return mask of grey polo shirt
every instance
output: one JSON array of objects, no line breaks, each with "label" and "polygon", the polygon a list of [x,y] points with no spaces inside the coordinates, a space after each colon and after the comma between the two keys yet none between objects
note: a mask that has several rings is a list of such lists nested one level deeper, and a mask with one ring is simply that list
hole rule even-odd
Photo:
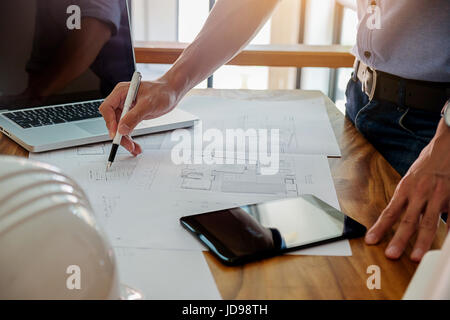
[{"label": "grey polo shirt", "polygon": [[[409,79],[442,82],[450,82],[450,0],[375,0],[377,8],[369,8],[371,0],[358,0],[358,16],[359,20],[357,36],[357,43],[353,50],[354,55],[369,66],[382,71]],[[378,8],[380,17],[379,30],[374,23],[375,13]]]}]

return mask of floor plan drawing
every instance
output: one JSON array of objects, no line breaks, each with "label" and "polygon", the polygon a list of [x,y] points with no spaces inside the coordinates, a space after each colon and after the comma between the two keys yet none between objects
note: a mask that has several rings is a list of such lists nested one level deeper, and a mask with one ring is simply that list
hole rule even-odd
[{"label": "floor plan drawing", "polygon": [[300,194],[295,171],[295,162],[285,159],[280,162],[280,167],[278,173],[274,175],[265,175],[261,174],[259,161],[255,164],[237,164],[231,165],[227,164],[203,165],[185,165],[180,168],[180,183],[179,188],[187,190],[199,190],[232,193],[250,193],[288,196],[296,196]]}]

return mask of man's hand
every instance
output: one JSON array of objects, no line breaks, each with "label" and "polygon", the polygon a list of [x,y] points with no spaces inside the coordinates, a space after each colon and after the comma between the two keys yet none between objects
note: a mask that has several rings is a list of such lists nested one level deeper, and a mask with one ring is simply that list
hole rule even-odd
[{"label": "man's hand", "polygon": [[[437,133],[428,146],[424,148],[419,157],[410,168],[395,190],[393,197],[374,225],[367,233],[365,239],[367,244],[377,244],[393,224],[401,218],[398,229],[389,244],[385,252],[387,257],[393,259],[399,258],[405,250],[409,240],[417,231],[418,235],[410,258],[414,261],[420,261],[424,255],[430,248],[437,229],[441,213],[450,211],[450,130],[441,120]],[[446,224],[450,227],[449,219]]]},{"label": "man's hand", "polygon": [[147,120],[159,117],[171,111],[177,104],[179,95],[170,87],[166,81],[162,80],[151,82],[142,82],[140,86],[136,100],[134,104],[124,118],[119,122],[124,103],[128,92],[129,82],[119,83],[112,92],[105,100],[99,109],[105,121],[111,138],[115,136],[118,127],[119,133],[123,135],[121,143],[127,150],[135,156],[142,152],[140,145],[133,141],[130,136],[134,128],[143,120]]}]

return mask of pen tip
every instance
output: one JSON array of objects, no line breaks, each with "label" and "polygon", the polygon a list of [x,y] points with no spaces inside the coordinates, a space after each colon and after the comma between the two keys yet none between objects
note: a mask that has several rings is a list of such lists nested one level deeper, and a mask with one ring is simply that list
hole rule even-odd
[{"label": "pen tip", "polygon": [[109,171],[107,170],[111,167],[112,163],[110,162],[109,161],[106,167],[106,171]]}]

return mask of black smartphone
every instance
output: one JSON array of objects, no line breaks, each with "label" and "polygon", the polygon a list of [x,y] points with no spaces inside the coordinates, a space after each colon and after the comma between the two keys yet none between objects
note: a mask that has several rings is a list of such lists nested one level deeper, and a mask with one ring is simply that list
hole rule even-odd
[{"label": "black smartphone", "polygon": [[342,239],[349,239],[363,236],[366,231],[365,227],[338,210],[313,195],[303,195],[297,198],[291,198],[266,202],[189,216],[182,217],[179,222],[209,249],[221,262],[227,265],[236,265],[301,249]]}]

